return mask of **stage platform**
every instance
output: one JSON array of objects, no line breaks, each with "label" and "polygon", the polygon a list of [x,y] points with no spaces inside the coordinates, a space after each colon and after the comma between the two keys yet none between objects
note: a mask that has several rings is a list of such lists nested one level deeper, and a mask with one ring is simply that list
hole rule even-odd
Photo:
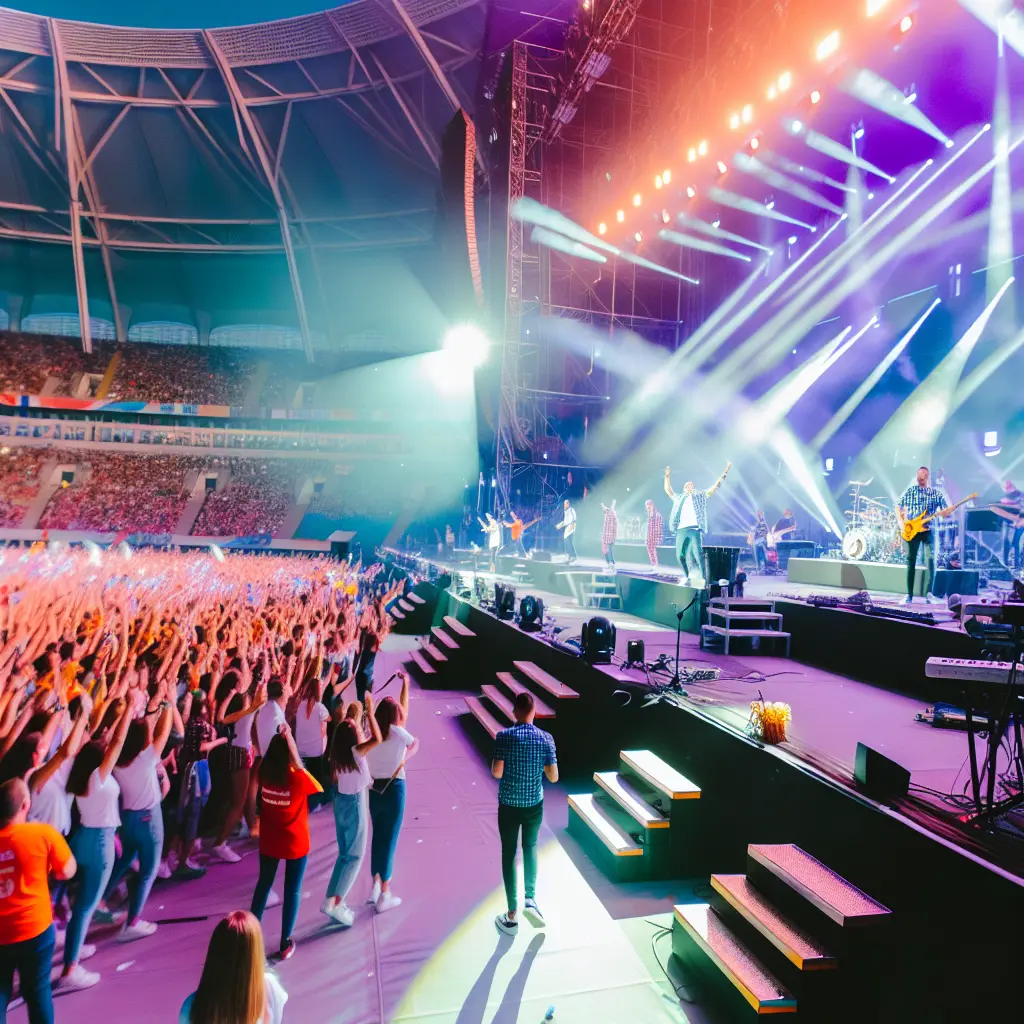
[{"label": "stage platform", "polygon": [[[516,581],[518,598],[529,592],[541,598],[561,629],[558,642],[575,635],[585,619],[602,613],[617,625],[616,659],[613,665],[589,666],[568,648],[524,632],[450,593],[438,595],[438,615],[450,614],[469,624],[480,641],[464,688],[474,692],[517,659],[530,660],[581,695],[549,724],[569,771],[582,780],[574,792],[587,791],[589,771],[609,769],[623,747],[648,747],[702,787],[697,875],[743,870],[742,853],[749,842],[796,842],[897,912],[899,978],[889,980],[901,1012],[875,1015],[876,1020],[968,1019],[974,998],[962,989],[950,1003],[937,979],[956,976],[965,979],[1014,970],[999,932],[1024,909],[1024,819],[1011,817],[998,831],[983,831],[960,822],[968,782],[966,734],[933,728],[914,719],[930,702],[953,695],[954,685],[924,676],[924,663],[929,655],[976,657],[973,643],[949,616],[933,625],[875,618],[840,608],[815,608],[802,599],[813,589],[778,577],[754,578],[747,590],[773,595],[793,640],[792,659],[738,650],[729,655],[701,649],[697,634],[680,634],[682,669],[718,669],[717,680],[685,684],[685,697],[662,692],[654,684],[668,677],[622,667],[628,640],[643,639],[648,664],[663,654],[673,659],[675,630],[624,608],[600,612],[577,605],[564,566],[539,562],[540,570]],[[911,793],[890,807],[868,798],[853,783],[857,742],[863,742],[911,771]],[[790,704],[793,716],[786,743],[768,748],[746,734],[751,702],[761,697]],[[667,591],[657,599],[666,608],[689,591],[667,572],[647,584]],[[466,717],[471,733],[476,729],[484,758],[489,744],[476,720]],[[578,562],[572,572],[602,572],[601,564]],[[964,935],[971,935],[969,963],[963,959]],[[618,578],[641,571],[619,564]],[[496,577],[483,576],[488,591]],[[453,569],[439,563],[431,573]]]}]

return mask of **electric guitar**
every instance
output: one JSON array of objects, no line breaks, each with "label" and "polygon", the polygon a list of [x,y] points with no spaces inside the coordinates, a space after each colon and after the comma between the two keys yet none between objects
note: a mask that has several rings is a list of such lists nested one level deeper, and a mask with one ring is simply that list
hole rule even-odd
[{"label": "electric guitar", "polygon": [[[796,525],[775,531],[769,530],[765,537],[766,547],[770,549],[776,548],[778,540],[795,531],[797,527]],[[753,546],[755,539],[755,534],[753,530],[747,534],[747,543]]]},{"label": "electric guitar", "polygon": [[991,505],[990,510],[1007,521],[1013,529],[1024,527],[1024,513],[1020,513],[1011,511],[1005,507],[997,505]]},{"label": "electric guitar", "polygon": [[974,492],[954,504],[934,513],[922,513],[914,518],[906,519],[900,516],[901,526],[901,533],[903,540],[909,543],[913,538],[928,529],[927,524],[937,517],[945,517],[967,502],[978,496],[977,492]]}]

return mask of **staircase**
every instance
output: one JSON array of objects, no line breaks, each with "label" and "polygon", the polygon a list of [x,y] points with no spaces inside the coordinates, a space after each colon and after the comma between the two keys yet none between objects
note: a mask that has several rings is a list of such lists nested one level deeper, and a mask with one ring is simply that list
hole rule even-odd
[{"label": "staircase", "polygon": [[618,771],[594,772],[594,792],[568,796],[569,831],[584,847],[609,876],[619,881],[635,881],[670,877],[681,873],[674,851],[682,846],[687,828],[693,830],[701,789],[649,750],[621,751]]},{"label": "staircase", "polygon": [[580,607],[602,610],[621,610],[623,606],[615,572],[583,571],[570,570],[566,574],[575,600]]},{"label": "staircase", "polygon": [[[412,652],[411,658],[421,685],[428,686],[439,686],[441,673],[445,675],[445,684],[456,688],[468,688],[467,673],[452,671],[465,667],[465,659],[472,650],[477,638],[476,633],[452,615],[444,617],[441,625],[431,627],[428,635],[420,638],[420,648]],[[394,605],[392,613],[398,612],[397,617],[403,618],[416,610],[417,603],[411,594]]]},{"label": "staircase", "polygon": [[467,706],[474,718],[492,739],[502,730],[514,724],[513,703],[520,692],[531,692],[534,696],[537,724],[548,732],[559,711],[568,702],[578,701],[579,694],[531,662],[515,661],[512,672],[502,671],[496,673],[497,684],[483,684],[479,696],[473,695],[465,697]]},{"label": "staircase", "polygon": [[707,608],[709,621],[701,630],[701,649],[720,648],[724,654],[729,655],[731,642],[735,637],[747,641],[753,652],[760,653],[762,640],[774,646],[778,641],[785,641],[785,656],[789,657],[791,634],[782,630],[783,616],[775,611],[775,602],[771,599],[749,598],[731,598],[723,596],[711,600]]},{"label": "staircase", "polygon": [[737,1001],[736,992],[756,1013],[797,1013],[815,1020],[837,1021],[851,1012],[859,990],[854,979],[862,975],[874,940],[877,954],[877,928],[892,918],[890,911],[796,845],[749,845],[747,852],[747,875],[711,875],[711,903],[674,906],[672,941],[674,955],[687,967],[713,980],[726,1000]]}]

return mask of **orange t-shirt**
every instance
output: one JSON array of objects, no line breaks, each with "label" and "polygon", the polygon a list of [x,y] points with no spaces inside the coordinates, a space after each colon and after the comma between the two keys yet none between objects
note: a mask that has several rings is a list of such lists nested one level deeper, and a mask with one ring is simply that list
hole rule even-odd
[{"label": "orange t-shirt", "polygon": [[50,825],[38,821],[6,826],[0,830],[0,946],[35,938],[47,929],[53,921],[48,881],[49,874],[63,869],[72,855],[64,838]]},{"label": "orange t-shirt", "polygon": [[310,848],[307,796],[322,791],[322,787],[306,770],[292,768],[290,772],[288,787],[262,786],[260,825],[260,854],[279,859],[296,859],[307,855]]}]

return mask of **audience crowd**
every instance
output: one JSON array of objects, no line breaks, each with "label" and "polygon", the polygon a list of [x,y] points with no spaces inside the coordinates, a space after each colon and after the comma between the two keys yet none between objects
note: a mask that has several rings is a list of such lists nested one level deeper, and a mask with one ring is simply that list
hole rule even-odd
[{"label": "audience crowd", "polygon": [[0,527],[12,528],[20,525],[28,505],[38,492],[41,481],[40,474],[47,457],[47,449],[33,447],[0,448]]},{"label": "audience crowd", "polygon": [[67,395],[76,374],[83,372],[102,372],[111,354],[109,348],[96,344],[92,356],[83,353],[80,342],[74,339],[45,335],[26,334],[0,330],[0,391],[36,395],[41,394],[48,379],[53,378],[58,382],[52,394]]},{"label": "audience crowd", "polygon": [[107,397],[111,399],[142,401],[244,406],[256,359],[255,354],[244,350],[219,348],[132,343],[120,348],[121,355]]},{"label": "audience crowd", "polygon": [[[88,554],[43,549],[0,566],[0,860],[18,881],[0,905],[0,1020],[13,996],[15,972],[32,1022],[53,1022],[50,964],[56,953],[62,964],[52,986],[70,992],[96,985],[102,978],[84,965],[96,950],[88,940],[129,942],[149,939],[159,928],[147,919],[148,896],[157,878],[181,886],[203,875],[212,860],[237,864],[240,843],[257,842],[259,867],[253,874],[251,910],[232,913],[214,928],[205,969],[179,1015],[185,1023],[280,1021],[287,994],[266,966],[260,919],[267,904],[282,902],[281,932],[274,957],[287,960],[296,950],[293,934],[310,843],[308,814],[332,802],[339,851],[320,911],[333,921],[349,927],[356,916],[345,900],[369,844],[377,913],[387,912],[402,902],[391,887],[394,851],[404,808],[404,765],[418,745],[408,730],[408,679],[403,677],[400,695],[373,702],[373,662],[391,623],[387,609],[403,588],[383,581],[380,570],[326,560],[136,551],[129,563],[110,553],[101,569]],[[273,890],[283,860],[283,899]]]}]

